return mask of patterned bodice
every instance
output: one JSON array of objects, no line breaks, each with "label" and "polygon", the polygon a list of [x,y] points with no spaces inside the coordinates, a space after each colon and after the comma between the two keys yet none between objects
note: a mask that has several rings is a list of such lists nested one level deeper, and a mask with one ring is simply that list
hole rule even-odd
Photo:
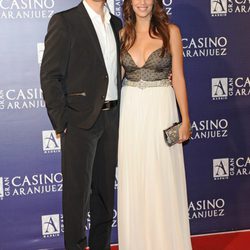
[{"label": "patterned bodice", "polygon": [[172,59],[170,54],[169,53],[165,53],[164,57],[160,57],[162,49],[160,48],[151,53],[145,63],[142,67],[138,67],[134,61],[131,55],[127,52],[124,53],[121,59],[121,62],[125,70],[126,74],[125,76],[127,80],[134,81],[138,81],[142,80],[147,81],[156,81],[169,78],[168,77],[171,72],[172,68]]}]

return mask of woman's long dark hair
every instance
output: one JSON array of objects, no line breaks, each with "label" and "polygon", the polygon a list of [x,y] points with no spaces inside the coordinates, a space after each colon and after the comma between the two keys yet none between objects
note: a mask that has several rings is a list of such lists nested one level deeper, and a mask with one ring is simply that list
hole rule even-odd
[{"label": "woman's long dark hair", "polygon": [[[168,26],[169,22],[169,19],[163,7],[162,0],[154,0],[153,8],[152,11],[152,15],[150,23],[149,33],[150,37],[154,38],[156,37],[161,38],[163,42],[163,46],[161,56],[163,56],[169,49],[169,40],[170,38]],[[124,0],[123,6],[123,10],[124,26],[123,31],[121,35],[121,54],[130,49],[133,45],[136,39],[136,29],[135,31],[136,18],[135,13],[133,9],[131,0]]]}]

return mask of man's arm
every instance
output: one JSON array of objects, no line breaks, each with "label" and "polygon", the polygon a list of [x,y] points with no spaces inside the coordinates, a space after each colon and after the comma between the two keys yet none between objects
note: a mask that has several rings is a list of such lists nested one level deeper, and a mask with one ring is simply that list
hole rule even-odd
[{"label": "man's arm", "polygon": [[48,30],[47,34],[45,38],[45,49],[41,66],[40,76],[41,82],[41,87],[43,91],[43,94],[47,109],[47,111],[53,127],[57,133],[63,132],[66,127],[66,123],[65,110],[66,104],[64,80],[66,74],[68,61],[69,57],[70,47],[70,42],[68,28],[65,23],[61,14],[55,14],[51,19],[48,26]]}]

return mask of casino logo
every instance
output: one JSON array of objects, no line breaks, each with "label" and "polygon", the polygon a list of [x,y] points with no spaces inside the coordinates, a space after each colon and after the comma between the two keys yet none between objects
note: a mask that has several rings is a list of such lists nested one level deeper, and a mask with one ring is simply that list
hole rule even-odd
[{"label": "casino logo", "polygon": [[0,19],[14,19],[12,20],[19,19],[46,19],[51,18],[54,13],[55,1],[56,0],[0,0]]},{"label": "casino logo", "polygon": [[213,176],[215,180],[218,179],[228,179],[229,175],[229,160],[228,158],[225,158],[221,159],[214,159],[213,162]]},{"label": "casino logo", "polygon": [[42,90],[39,88],[29,88],[27,89],[13,89],[1,90],[0,88],[0,110],[19,110],[36,109],[43,108],[45,107],[45,103],[43,99]]},{"label": "casino logo", "polygon": [[61,151],[61,145],[60,138],[56,136],[56,134],[54,130],[44,130],[46,131],[42,131],[42,135],[43,149],[44,153],[57,153]]},{"label": "casino logo", "polygon": [[10,198],[20,196],[39,195],[47,193],[61,192],[63,187],[62,182],[62,174],[60,173],[51,173],[49,174],[35,174],[31,176],[25,175],[27,176],[1,177],[0,178],[0,199]]},{"label": "casino logo", "polygon": [[113,217],[112,228],[116,228],[117,226],[117,216],[118,214],[116,209],[113,209]]},{"label": "casino logo", "polygon": [[217,199],[205,200],[200,200],[193,202],[192,200],[189,205],[189,218],[190,220],[205,219],[212,218],[221,217],[225,216],[225,200],[221,198],[215,198]]},{"label": "casino logo", "polygon": [[62,214],[54,214],[50,215],[45,215],[41,216],[42,230],[42,236],[45,238],[57,237],[60,236],[60,233],[63,233],[63,218]]},{"label": "casino logo", "polygon": [[2,200],[6,197],[9,197],[10,195],[10,182],[9,177],[0,177],[0,200]]},{"label": "casino logo", "polygon": [[44,52],[44,47],[45,49],[44,44],[45,43],[37,43],[37,50],[38,62],[39,66],[41,64]]},{"label": "casino logo", "polygon": [[[63,216],[62,214],[53,214],[49,215],[42,215],[41,218],[42,230],[42,234],[43,238],[46,238],[57,237],[61,235],[61,233],[64,233],[64,229]],[[113,209],[113,217],[112,228],[117,228],[117,214],[118,214],[116,209]],[[86,230],[89,231],[91,226],[91,219],[90,212],[88,212],[87,217],[87,219],[85,227]]]},{"label": "casino logo", "polygon": [[228,44],[228,38],[224,36],[218,36],[214,37],[204,37],[192,38],[194,37],[188,38],[184,38],[182,39],[183,45],[183,56],[187,58],[200,57],[216,57],[227,56],[228,50],[227,46]]},{"label": "casino logo", "polygon": [[241,77],[237,77],[233,78],[231,77],[217,78],[212,78],[211,85],[212,83],[212,99],[215,100],[224,100],[228,99],[232,97],[245,97],[250,95],[250,77],[245,77],[239,76]]},{"label": "casino logo", "polygon": [[173,0],[163,0],[162,3],[163,1],[163,5],[167,14],[168,15],[172,15],[172,8]]},{"label": "casino logo", "polygon": [[191,139],[194,140],[204,140],[218,138],[226,138],[228,137],[228,133],[229,123],[227,119],[223,118],[220,119],[210,120],[193,121],[191,126],[193,131],[192,130],[192,135]]},{"label": "casino logo", "polygon": [[2,200],[4,196],[4,188],[3,181],[3,177],[0,177],[0,199]]},{"label": "casino logo", "polygon": [[250,174],[250,156],[246,157],[231,158],[230,161],[230,176],[249,176]]},{"label": "casino logo", "polygon": [[228,95],[228,79],[226,78],[213,78],[212,81],[212,96],[213,100],[216,100],[227,99]]},{"label": "casino logo", "polygon": [[229,0],[210,0],[211,2],[211,12],[212,16],[226,16],[227,12],[228,8],[227,10],[227,1]]},{"label": "casino logo", "polygon": [[228,158],[214,159],[213,162],[213,176],[214,180],[223,180],[231,178],[235,176],[249,176],[250,174],[250,158],[249,156],[247,157]]},{"label": "casino logo", "polygon": [[248,0],[210,0],[210,8],[211,16],[215,17],[220,16],[225,16],[233,14],[245,14],[250,13],[250,1]]}]

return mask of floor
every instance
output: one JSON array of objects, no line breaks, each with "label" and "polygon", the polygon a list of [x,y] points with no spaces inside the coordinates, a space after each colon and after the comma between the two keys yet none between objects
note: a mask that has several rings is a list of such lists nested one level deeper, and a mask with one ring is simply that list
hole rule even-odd
[{"label": "floor", "polygon": [[[247,231],[243,231],[229,232],[212,234],[206,235],[192,236],[192,240],[193,250],[250,250],[250,230],[245,230]],[[112,250],[118,250],[118,245],[112,245]]]}]

